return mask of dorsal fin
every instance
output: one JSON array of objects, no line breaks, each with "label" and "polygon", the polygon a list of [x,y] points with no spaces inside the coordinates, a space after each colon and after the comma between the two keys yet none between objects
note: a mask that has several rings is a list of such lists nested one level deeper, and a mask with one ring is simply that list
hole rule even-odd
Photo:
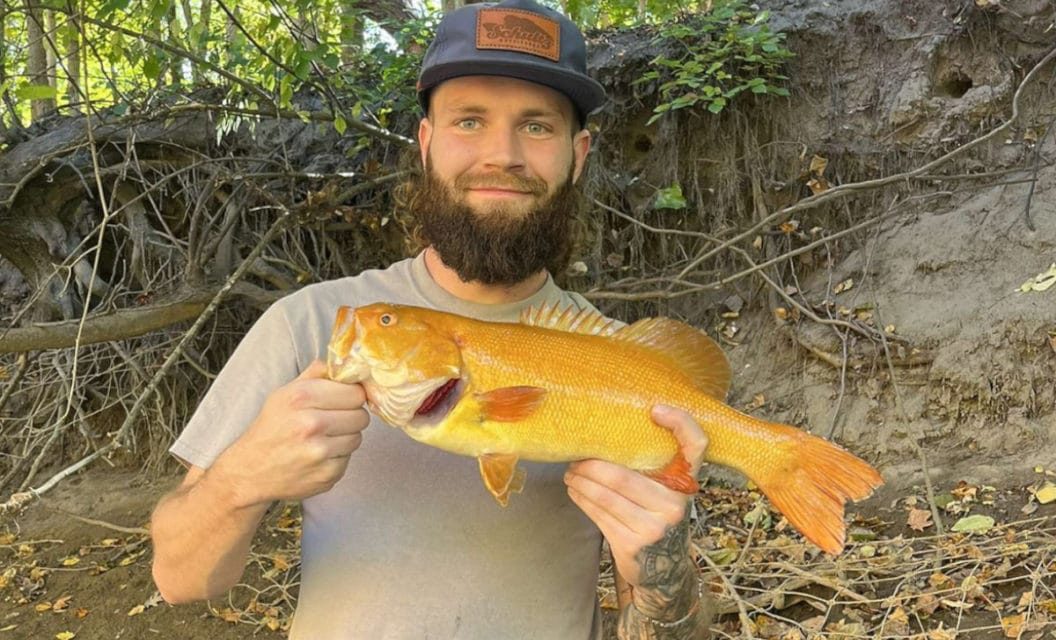
[{"label": "dorsal fin", "polygon": [[674,366],[681,370],[706,394],[721,401],[725,399],[730,386],[731,372],[729,364],[722,350],[714,341],[701,331],[677,320],[663,317],[644,319],[619,329],[612,334],[613,339],[635,343],[657,352],[671,361]]},{"label": "dorsal fin", "polygon": [[614,334],[619,326],[617,322],[604,316],[595,310],[588,308],[578,310],[571,305],[563,309],[556,305],[545,304],[540,308],[533,307],[527,308],[521,312],[520,322],[526,325],[591,335],[610,336]]}]

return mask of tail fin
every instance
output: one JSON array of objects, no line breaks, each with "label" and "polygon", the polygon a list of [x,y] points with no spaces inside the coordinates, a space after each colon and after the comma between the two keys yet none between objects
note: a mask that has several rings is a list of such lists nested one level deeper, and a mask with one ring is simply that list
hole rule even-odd
[{"label": "tail fin", "polygon": [[810,541],[826,552],[835,555],[843,550],[846,531],[844,519],[844,504],[847,499],[857,501],[869,497],[875,488],[884,483],[880,474],[869,464],[832,443],[789,426],[772,423],[768,426],[793,430],[795,434],[788,442],[775,446],[774,451],[783,458],[766,473],[752,478],[775,507]]}]

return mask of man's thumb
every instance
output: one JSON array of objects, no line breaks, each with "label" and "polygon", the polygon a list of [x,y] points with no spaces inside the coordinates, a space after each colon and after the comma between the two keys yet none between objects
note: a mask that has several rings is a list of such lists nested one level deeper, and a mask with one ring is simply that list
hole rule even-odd
[{"label": "man's thumb", "polygon": [[328,368],[326,362],[316,359],[296,377],[300,380],[326,378],[328,373]]}]

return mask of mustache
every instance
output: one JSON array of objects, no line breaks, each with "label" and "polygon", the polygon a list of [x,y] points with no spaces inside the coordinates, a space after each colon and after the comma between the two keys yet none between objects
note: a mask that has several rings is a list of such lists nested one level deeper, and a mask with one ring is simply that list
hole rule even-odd
[{"label": "mustache", "polygon": [[478,189],[485,188],[511,190],[529,193],[535,195],[544,195],[547,191],[546,183],[540,179],[527,178],[513,174],[505,174],[490,173],[486,174],[464,175],[457,177],[454,182],[454,187],[458,190]]}]

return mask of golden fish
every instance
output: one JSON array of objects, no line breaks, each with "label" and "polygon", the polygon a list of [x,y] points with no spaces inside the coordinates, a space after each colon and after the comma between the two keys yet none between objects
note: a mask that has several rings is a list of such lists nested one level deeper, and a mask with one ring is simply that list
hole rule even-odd
[{"label": "golden fish", "polygon": [[677,491],[693,495],[700,487],[671,432],[653,423],[650,412],[655,403],[686,409],[709,436],[705,460],[734,468],[749,477],[803,535],[827,553],[840,553],[845,539],[844,501],[867,498],[883,479],[870,465],[831,443],[790,426],[761,420],[734,410],[723,402],[730,384],[730,368],[720,348],[700,330],[668,318],[647,319],[622,327],[595,312],[543,308],[522,313],[521,323],[492,323],[422,308],[381,303],[339,310],[328,349],[328,375],[335,381],[363,383],[371,410],[416,440],[458,454],[477,457],[486,487],[504,507],[511,492],[521,491],[525,476],[516,461],[563,462],[591,458],[608,460],[639,471]]}]

